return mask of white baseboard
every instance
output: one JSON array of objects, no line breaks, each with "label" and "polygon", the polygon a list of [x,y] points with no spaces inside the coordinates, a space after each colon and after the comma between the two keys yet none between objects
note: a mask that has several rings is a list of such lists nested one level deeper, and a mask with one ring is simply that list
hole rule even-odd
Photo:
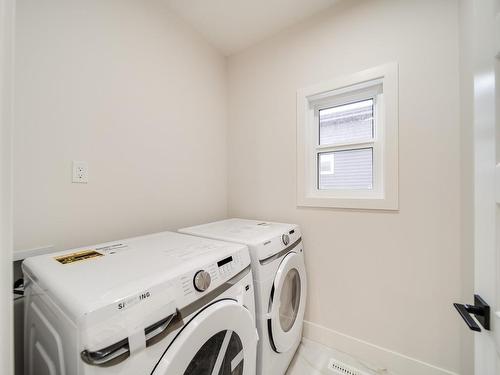
[{"label": "white baseboard", "polygon": [[433,365],[422,361],[367,342],[341,333],[308,321],[304,321],[304,327],[303,336],[306,338],[326,346],[343,352],[377,367],[389,369],[390,373],[395,373],[399,375],[460,375],[456,373]]}]

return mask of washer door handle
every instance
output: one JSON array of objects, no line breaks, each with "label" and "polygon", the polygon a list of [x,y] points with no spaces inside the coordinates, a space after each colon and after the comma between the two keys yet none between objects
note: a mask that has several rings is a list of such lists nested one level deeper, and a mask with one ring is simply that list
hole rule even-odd
[{"label": "washer door handle", "polygon": [[[95,351],[91,351],[85,350],[81,352],[81,357],[84,362],[90,365],[104,367],[112,366],[122,362],[130,356],[130,351],[128,337],[102,349]],[[176,308],[174,313],[150,326],[145,329],[145,335],[149,336],[146,341],[146,345],[150,346],[159,341],[157,340],[152,340],[166,331],[171,323],[179,314],[179,310]]]},{"label": "washer door handle", "polygon": [[148,347],[158,342],[157,338],[161,335],[167,331],[167,329],[173,321],[175,319],[181,316],[180,311],[176,308],[173,314],[165,318],[150,326],[145,329],[146,341],[146,346]]}]

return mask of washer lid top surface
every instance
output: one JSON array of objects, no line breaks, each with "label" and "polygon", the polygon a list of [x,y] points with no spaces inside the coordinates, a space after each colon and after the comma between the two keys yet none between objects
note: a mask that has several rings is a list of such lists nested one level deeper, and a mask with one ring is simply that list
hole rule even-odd
[{"label": "washer lid top surface", "polygon": [[[175,293],[167,293],[169,288],[162,287],[171,284],[173,292],[177,289],[178,277],[190,272],[194,273],[208,264],[245,251],[245,245],[200,238],[171,232],[163,232],[154,234],[117,241],[28,258],[23,262],[23,269],[28,278],[34,281],[66,311],[70,313],[75,319],[120,300],[127,296],[134,296],[155,286],[159,287],[165,295],[170,294],[175,299]],[[243,261],[238,267],[246,267]],[[163,296],[163,304],[169,303]]]},{"label": "washer lid top surface", "polygon": [[298,226],[294,224],[290,224],[262,221],[234,218],[206,224],[180,229],[179,232],[205,237],[214,238],[225,241],[237,242],[253,246],[257,246],[275,237],[280,237],[284,234],[288,233],[292,230],[297,230]]}]

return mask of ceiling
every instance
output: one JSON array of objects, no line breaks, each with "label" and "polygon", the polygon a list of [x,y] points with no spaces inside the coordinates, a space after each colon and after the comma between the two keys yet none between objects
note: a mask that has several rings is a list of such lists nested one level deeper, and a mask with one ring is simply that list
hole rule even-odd
[{"label": "ceiling", "polygon": [[275,33],[331,6],[337,0],[165,0],[174,13],[181,17],[225,55],[231,55]]}]

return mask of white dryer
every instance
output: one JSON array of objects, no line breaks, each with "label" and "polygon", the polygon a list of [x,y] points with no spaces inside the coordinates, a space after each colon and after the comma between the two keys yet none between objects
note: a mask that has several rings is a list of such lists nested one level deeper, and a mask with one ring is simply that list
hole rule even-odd
[{"label": "white dryer", "polygon": [[23,268],[26,280],[25,317],[25,367],[27,375],[143,375],[198,375],[202,374],[233,375],[255,375],[258,334],[255,327],[254,296],[248,247],[236,244],[198,238],[175,233],[165,232],[156,234],[25,259]]},{"label": "white dryer", "polygon": [[255,289],[257,326],[260,336],[257,359],[257,373],[261,375],[281,375],[285,373],[301,340],[307,290],[303,248],[300,229],[298,225],[239,219],[230,219],[212,223],[181,229],[182,233],[240,243],[248,245],[250,250]]}]

